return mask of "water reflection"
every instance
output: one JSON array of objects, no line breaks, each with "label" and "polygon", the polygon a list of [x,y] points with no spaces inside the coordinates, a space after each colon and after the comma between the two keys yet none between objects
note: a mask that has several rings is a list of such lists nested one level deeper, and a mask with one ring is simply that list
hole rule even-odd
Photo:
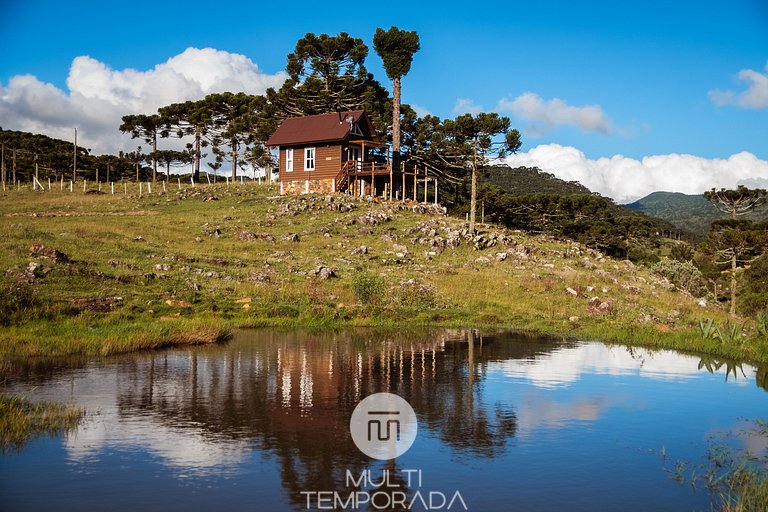
[{"label": "water reflection", "polygon": [[[75,434],[63,440],[68,457],[75,462],[97,462],[107,450],[140,450],[148,453],[179,476],[236,473],[255,459],[271,459],[277,464],[285,495],[295,508],[303,508],[301,490],[346,490],[346,470],[359,473],[373,464],[356,449],[347,430],[350,415],[357,403],[368,394],[387,391],[400,395],[412,405],[420,421],[420,431],[459,458],[487,460],[503,457],[518,439],[543,429],[561,429],[576,423],[597,423],[611,407],[639,407],[639,401],[622,392],[569,395],[552,394],[553,390],[570,389],[588,376],[634,376],[658,382],[686,382],[703,374],[699,358],[672,352],[606,346],[598,343],[568,343],[507,333],[481,334],[474,330],[452,330],[403,336],[352,332],[319,335],[305,332],[242,331],[228,345],[134,355],[102,361],[76,361],[39,367],[20,365],[8,369],[7,389],[40,398],[79,403],[94,412]],[[757,385],[766,388],[766,369],[709,363],[709,371],[723,373],[739,386],[754,374]],[[382,467],[398,469],[394,462]]]}]

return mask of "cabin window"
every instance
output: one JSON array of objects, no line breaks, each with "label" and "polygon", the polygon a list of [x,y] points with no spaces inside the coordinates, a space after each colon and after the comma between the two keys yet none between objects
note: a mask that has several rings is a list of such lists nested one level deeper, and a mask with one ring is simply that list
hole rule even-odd
[{"label": "cabin window", "polygon": [[311,171],[315,169],[315,158],[316,148],[312,147],[307,147],[309,148],[305,148],[305,154],[304,171]]},{"label": "cabin window", "polygon": [[363,136],[363,134],[358,124],[353,124],[350,131],[351,131],[351,133],[356,135]]},{"label": "cabin window", "polygon": [[286,171],[289,172],[293,172],[293,167],[294,151],[291,147],[291,149],[286,149]]}]

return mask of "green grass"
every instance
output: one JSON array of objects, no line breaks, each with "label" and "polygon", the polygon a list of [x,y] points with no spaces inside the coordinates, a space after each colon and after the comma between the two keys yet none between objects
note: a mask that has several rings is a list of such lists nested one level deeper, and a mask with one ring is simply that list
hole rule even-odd
[{"label": "green grass", "polygon": [[33,403],[18,397],[0,394],[0,450],[7,451],[19,449],[31,438],[42,435],[53,435],[59,432],[76,429],[83,414],[82,409],[72,406],[49,402]]},{"label": "green grass", "polygon": [[[276,197],[276,189],[249,184],[169,188],[166,195],[86,195],[80,192],[14,190],[0,197],[0,302],[19,296],[15,291],[21,287],[29,293],[9,307],[0,328],[0,356],[100,355],[179,344],[216,342],[240,326],[332,327],[359,326],[399,327],[421,325],[499,327],[618,343],[663,347],[755,361],[768,361],[768,341],[747,325],[748,337],[728,343],[702,337],[698,322],[709,319],[724,325],[728,315],[717,306],[701,307],[687,295],[667,288],[660,278],[628,263],[607,258],[581,246],[543,236],[504,231],[512,240],[478,252],[468,241],[428,256],[431,246],[421,243],[433,228],[439,236],[464,227],[461,220],[338,196],[329,204],[323,196]],[[53,247],[69,256],[69,264],[29,255],[32,243]],[[587,304],[593,295],[612,303],[610,314],[598,315]],[[364,223],[366,212],[385,212],[391,219],[372,226]],[[320,264],[334,269],[337,276],[324,281],[313,273]],[[87,304],[96,298],[113,304],[96,312]],[[408,256],[396,257],[393,244],[406,245]],[[340,211],[333,206],[338,201],[355,206],[352,211]],[[496,252],[510,252],[506,261],[497,261]],[[352,254],[360,245],[368,248],[367,254]],[[299,242],[280,239],[295,232]],[[577,298],[564,290],[570,287],[581,294]],[[527,246],[527,257],[513,254]],[[504,232],[488,225],[484,231]],[[38,266],[30,278],[30,263]]]}]

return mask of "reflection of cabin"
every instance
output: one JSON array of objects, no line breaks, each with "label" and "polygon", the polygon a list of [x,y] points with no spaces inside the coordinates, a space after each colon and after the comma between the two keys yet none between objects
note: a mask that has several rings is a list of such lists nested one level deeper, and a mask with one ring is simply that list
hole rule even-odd
[{"label": "reflection of cabin", "polygon": [[388,152],[388,145],[382,143],[369,116],[363,110],[356,110],[285,119],[267,142],[268,147],[279,147],[279,178],[281,194],[344,192],[361,195],[385,195],[391,190],[393,181],[392,168]]}]

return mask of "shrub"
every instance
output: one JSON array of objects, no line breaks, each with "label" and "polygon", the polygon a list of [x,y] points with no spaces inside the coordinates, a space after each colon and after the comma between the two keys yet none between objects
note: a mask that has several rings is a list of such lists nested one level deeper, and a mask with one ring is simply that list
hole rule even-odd
[{"label": "shrub", "polygon": [[705,280],[700,270],[690,261],[681,261],[674,259],[664,258],[652,266],[651,270],[658,275],[664,277],[680,288],[685,290],[695,297],[704,297],[708,295],[708,291]]},{"label": "shrub", "polygon": [[742,282],[742,288],[740,292],[737,305],[740,313],[747,315],[754,315],[759,312],[768,308],[768,254],[764,254],[753,262],[751,266],[744,271]]},{"label": "shrub", "polygon": [[444,302],[435,288],[429,284],[420,284],[411,279],[406,281],[401,282],[399,286],[395,287],[391,290],[391,302],[397,306],[418,309],[438,309],[445,306]]},{"label": "shrub", "polygon": [[376,305],[381,303],[385,289],[385,283],[383,278],[377,275],[368,272],[364,272],[354,276],[352,286],[359,302],[371,305]]},{"label": "shrub", "polygon": [[38,305],[34,292],[31,286],[21,281],[4,282],[0,287],[0,325],[7,326],[30,314]]},{"label": "shrub", "polygon": [[670,257],[675,260],[683,262],[688,261],[692,261],[694,257],[694,250],[688,243],[680,242],[675,244],[672,248],[670,253]]}]

